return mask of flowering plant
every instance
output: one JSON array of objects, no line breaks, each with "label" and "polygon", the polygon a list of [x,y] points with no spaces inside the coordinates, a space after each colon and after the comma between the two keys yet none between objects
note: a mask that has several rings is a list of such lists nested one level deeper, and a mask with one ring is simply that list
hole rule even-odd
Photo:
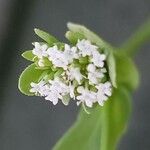
[{"label": "flowering plant", "polygon": [[118,48],[114,48],[94,33],[85,27],[77,24],[69,23],[67,24],[69,31],[66,32],[65,37],[69,40],[69,44],[64,43],[59,41],[48,33],[38,29],[35,29],[35,33],[44,41],[33,43],[33,50],[25,51],[22,56],[33,63],[23,71],[19,79],[19,88],[21,92],[29,96],[33,96],[34,95],[43,97],[47,100],[52,102],[55,106],[60,101],[65,105],[69,104],[70,100],[74,100],[78,106],[81,105],[83,109],[80,110],[79,116],[76,122],[73,126],[57,144],[55,145],[54,150],[69,150],[67,149],[76,150],[112,150],[116,149],[117,144],[120,138],[126,129],[130,111],[130,94],[137,88],[139,80],[138,79],[138,72],[131,58],[133,53],[137,47],[137,41],[132,40],[124,45],[124,50],[117,51]]},{"label": "flowering plant", "polygon": [[[86,111],[86,107],[92,107],[96,103],[103,106],[104,102],[112,95],[112,87],[116,85],[115,80],[115,76],[111,77],[110,71],[115,73],[115,68],[113,56],[108,57],[108,51],[97,45],[94,41],[90,41],[84,34],[78,32],[68,31],[66,34],[67,39],[70,41],[71,45],[64,43],[58,41],[58,40],[47,33],[38,29],[35,29],[35,33],[41,37],[45,42],[37,42],[33,43],[34,47],[33,50],[24,52],[22,56],[28,60],[33,61],[33,64],[28,67],[22,74],[19,81],[19,88],[24,94],[31,95],[43,96],[47,100],[51,101],[55,106],[60,99],[63,103],[63,104],[68,105],[71,98],[77,101],[77,105],[81,104]],[[26,74],[29,70],[33,70],[38,73],[38,78],[34,79],[30,82],[29,80],[28,86],[24,87],[24,80],[26,80]],[[108,67],[107,59],[113,61]],[[68,26],[75,26],[71,22]],[[111,65],[113,69],[109,70]]]}]

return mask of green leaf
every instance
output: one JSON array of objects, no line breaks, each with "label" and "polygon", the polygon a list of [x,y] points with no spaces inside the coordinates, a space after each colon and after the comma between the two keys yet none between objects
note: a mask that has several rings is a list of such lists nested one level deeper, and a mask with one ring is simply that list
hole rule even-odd
[{"label": "green leaf", "polygon": [[27,50],[29,51],[25,51],[22,55],[22,57],[28,60],[33,62],[35,57],[36,57],[32,52],[32,50]]},{"label": "green leaf", "polygon": [[94,108],[92,108],[89,115],[87,114],[82,110],[80,112],[76,122],[64,136],[55,146],[52,150],[116,150],[116,149],[119,139],[123,134],[127,126],[128,118],[129,120],[130,109],[130,105],[129,101],[130,99],[129,94],[127,90],[119,86],[119,90],[115,90],[113,95],[108,102],[107,101],[103,107],[98,106],[98,105]]},{"label": "green leaf", "polygon": [[126,88],[122,87],[118,87],[114,92],[113,96],[111,97],[102,111],[102,115],[101,136],[100,150],[116,150],[120,139],[122,136],[126,131],[129,119],[131,112],[131,97],[129,92]]},{"label": "green leaf", "polygon": [[109,74],[111,82],[114,87],[117,87],[116,80],[116,64],[114,56],[112,51],[108,53],[110,54],[107,55],[107,61],[106,59],[107,62]]},{"label": "green leaf", "polygon": [[78,32],[75,32],[67,31],[65,35],[65,36],[71,43],[75,45],[78,41],[79,40],[85,39],[85,36],[82,34]]},{"label": "green leaf", "polygon": [[34,30],[36,34],[50,45],[52,45],[57,42],[59,41],[54,37],[48,33],[39,29],[37,29],[35,28]]},{"label": "green leaf", "polygon": [[30,96],[35,95],[29,91],[31,87],[30,84],[32,82],[38,82],[38,81],[40,77],[43,72],[42,70],[35,69],[36,65],[34,64],[32,64],[26,68],[22,73],[20,76],[18,86],[20,91],[24,94]]},{"label": "green leaf", "polygon": [[130,90],[132,91],[134,90],[138,87],[139,83],[139,74],[137,69],[132,59],[125,55],[126,54],[119,53],[115,53],[116,62],[117,78],[117,84],[125,86]]},{"label": "green leaf", "polygon": [[115,64],[116,66],[115,60],[113,54],[113,48],[107,43],[103,40],[97,35],[96,34],[85,27],[81,25],[70,23],[66,24],[71,32],[70,34],[70,38],[69,37],[69,35],[67,36],[69,39],[71,39],[71,37],[74,39],[71,35],[72,34],[73,34],[72,32],[76,33],[80,33],[82,35],[87,39],[93,43],[95,43],[98,47],[99,45],[100,49],[103,49],[106,56],[107,56],[107,60],[109,72],[110,78],[113,86],[116,87],[117,87],[116,80],[116,68]]}]

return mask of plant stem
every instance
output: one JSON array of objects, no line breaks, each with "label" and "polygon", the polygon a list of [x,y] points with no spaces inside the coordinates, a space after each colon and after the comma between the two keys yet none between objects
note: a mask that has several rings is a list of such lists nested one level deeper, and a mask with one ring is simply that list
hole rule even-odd
[{"label": "plant stem", "polygon": [[150,19],[142,25],[127,41],[121,46],[121,49],[125,50],[126,53],[131,56],[134,56],[138,49],[147,42],[150,41]]}]

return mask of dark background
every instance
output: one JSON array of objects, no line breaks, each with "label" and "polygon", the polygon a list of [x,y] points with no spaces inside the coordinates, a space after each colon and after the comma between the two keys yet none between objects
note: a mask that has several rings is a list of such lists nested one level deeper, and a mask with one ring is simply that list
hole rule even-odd
[{"label": "dark background", "polygon": [[[131,35],[141,23],[145,21],[150,15],[150,0],[0,0],[0,150],[50,150],[55,143],[70,126],[75,119],[78,109],[74,103],[66,107],[61,104],[56,105],[55,107],[49,102],[43,100],[37,97],[28,97],[23,95],[18,91],[17,84],[19,75],[21,72],[28,64],[20,55],[23,51],[32,48],[31,42],[36,41],[37,39],[33,32],[33,28],[37,27],[50,32],[60,39],[64,40],[64,34],[66,30],[66,22],[71,21],[85,25],[99,34],[114,45],[118,46]],[[141,74],[141,84],[138,90],[134,93],[133,100],[133,111],[128,131],[121,142],[119,150],[150,150],[150,77],[150,44],[148,44],[140,50],[135,60]]]}]

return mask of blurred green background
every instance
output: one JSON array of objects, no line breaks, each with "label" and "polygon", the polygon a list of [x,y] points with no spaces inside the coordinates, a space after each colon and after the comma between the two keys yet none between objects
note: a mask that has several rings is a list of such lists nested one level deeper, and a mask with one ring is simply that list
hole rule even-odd
[{"label": "blurred green background", "polygon": [[[150,0],[83,0],[14,0],[0,0],[0,150],[50,150],[55,143],[70,126],[75,119],[78,109],[74,103],[66,107],[61,104],[54,106],[49,102],[37,97],[28,97],[23,95],[18,91],[17,84],[19,75],[21,72],[29,63],[20,56],[24,50],[30,50],[32,47],[31,42],[38,40],[33,31],[35,27],[48,31],[60,39],[66,41],[64,34],[67,29],[65,24],[70,21],[83,24],[99,34],[113,45],[119,46],[124,41],[135,31],[137,27],[150,17]],[[150,144],[149,140],[150,136],[150,91],[149,93],[150,85],[150,44],[146,44],[139,52],[135,59],[141,73],[141,85],[134,95],[133,106],[133,111],[128,131],[121,142],[118,150],[150,150]]]}]

